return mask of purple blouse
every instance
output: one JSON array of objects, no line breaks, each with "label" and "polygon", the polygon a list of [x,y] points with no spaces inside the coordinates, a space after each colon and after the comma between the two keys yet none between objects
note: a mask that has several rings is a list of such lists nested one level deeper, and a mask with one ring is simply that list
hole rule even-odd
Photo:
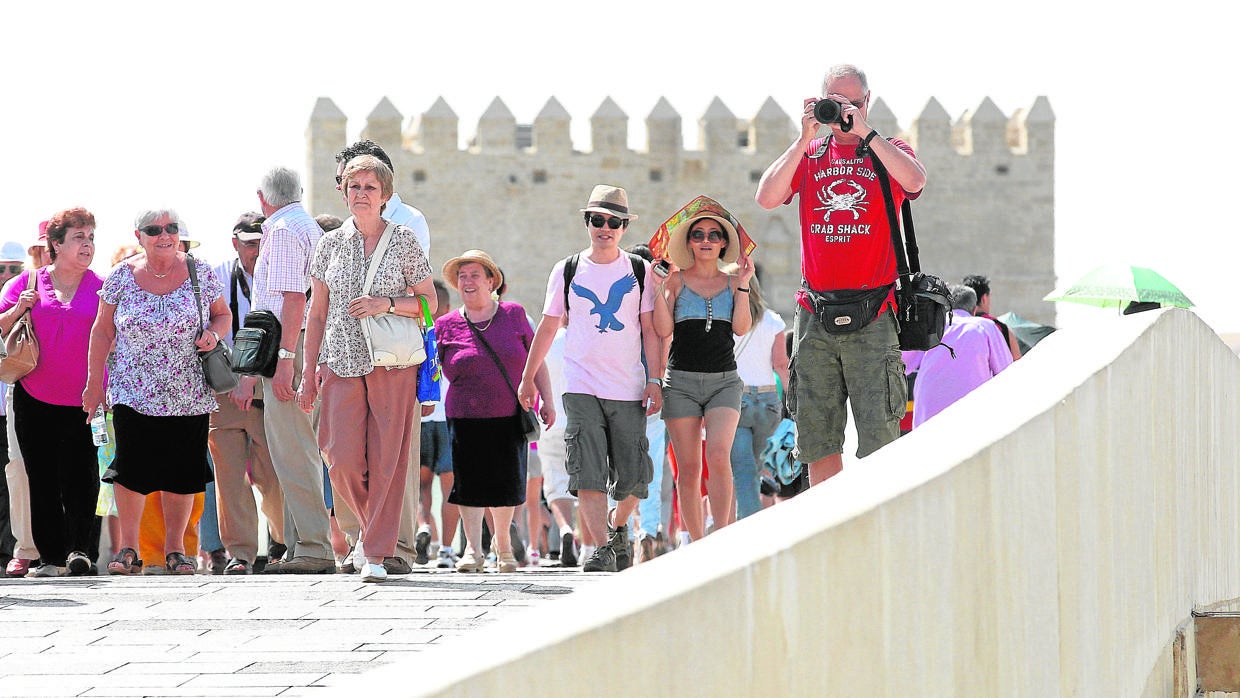
[{"label": "purple blouse", "polygon": [[449,312],[435,321],[437,344],[444,375],[449,385],[445,399],[445,413],[448,418],[490,418],[511,416],[517,413],[518,405],[513,390],[519,385],[534,333],[521,305],[501,301],[492,322],[474,323],[497,356],[502,360],[513,385],[510,389],[491,355],[477,340],[460,312]]},{"label": "purple blouse", "polygon": [[[81,406],[87,375],[87,356],[91,329],[98,311],[98,293],[103,283],[102,278],[89,269],[85,272],[73,297],[67,304],[57,299],[48,268],[37,269],[36,286],[38,300],[31,310],[31,318],[39,349],[39,361],[35,368],[19,382],[33,398],[45,403],[63,406]],[[0,301],[0,313],[17,305],[21,294],[26,290],[31,270],[26,270],[7,285]]]},{"label": "purple blouse", "polygon": [[207,386],[194,342],[205,323],[209,322],[209,304],[222,295],[223,286],[208,264],[196,259],[202,306],[202,321],[195,307],[193,291],[189,279],[171,293],[156,296],[137,285],[129,264],[119,263],[109,274],[100,293],[103,301],[115,306],[116,345],[108,385],[109,404],[124,404],[142,414],[150,416],[186,416],[210,413],[218,407],[213,391]]}]

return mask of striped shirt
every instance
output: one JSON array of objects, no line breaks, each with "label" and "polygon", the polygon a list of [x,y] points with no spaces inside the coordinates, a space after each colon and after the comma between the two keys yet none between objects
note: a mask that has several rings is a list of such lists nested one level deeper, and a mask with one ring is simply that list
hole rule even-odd
[{"label": "striped shirt", "polygon": [[[281,317],[285,292],[305,293],[310,287],[310,266],[317,243],[324,232],[299,202],[293,202],[276,211],[262,223],[263,236],[255,269],[252,293],[252,306],[254,310],[268,310]],[[304,329],[304,317],[300,329]]]}]

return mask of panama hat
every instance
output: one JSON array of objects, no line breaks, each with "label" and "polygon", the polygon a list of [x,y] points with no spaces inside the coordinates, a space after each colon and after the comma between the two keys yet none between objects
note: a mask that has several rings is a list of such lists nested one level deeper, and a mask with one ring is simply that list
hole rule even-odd
[{"label": "panama hat", "polygon": [[27,252],[20,243],[13,241],[6,241],[0,248],[0,262],[24,262],[27,256]]},{"label": "panama hat", "polygon": [[586,207],[579,210],[584,213],[594,212],[611,215],[628,220],[635,220],[639,217],[629,211],[626,191],[622,188],[609,185],[596,185],[593,189]]},{"label": "panama hat", "polygon": [[688,238],[690,230],[696,221],[709,218],[719,223],[727,237],[726,246],[722,251],[720,258],[723,263],[737,262],[741,246],[737,231],[738,221],[722,205],[708,197],[700,196],[692,201],[676,215],[684,217],[670,228],[667,247],[667,256],[673,264],[682,269],[691,268],[695,262],[694,256],[688,246]]},{"label": "panama hat", "polygon": [[443,266],[441,274],[445,282],[454,289],[457,289],[456,279],[460,266],[469,263],[479,263],[488,270],[491,277],[495,279],[494,289],[499,289],[503,284],[504,278],[502,272],[489,254],[484,251],[476,249],[471,249],[458,256],[447,261]]}]

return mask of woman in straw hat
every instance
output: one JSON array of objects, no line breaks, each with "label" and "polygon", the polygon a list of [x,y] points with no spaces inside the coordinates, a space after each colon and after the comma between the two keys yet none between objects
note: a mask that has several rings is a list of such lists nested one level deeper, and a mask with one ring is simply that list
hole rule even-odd
[{"label": "woman in straw hat", "polygon": [[[692,540],[705,536],[705,523],[700,495],[702,472],[702,430],[704,425],[706,458],[712,474],[706,485],[716,529],[729,524],[735,516],[730,453],[740,414],[742,383],[737,374],[732,333],[746,334],[753,323],[747,294],[754,264],[741,251],[735,218],[717,202],[700,196],[695,212],[670,228],[667,246],[669,260],[678,268],[663,281],[654,313],[655,328],[661,337],[672,337],[664,391],[663,414],[676,458],[677,472],[676,481],[681,517]],[[738,274],[730,275],[720,269],[720,263],[737,262]]]},{"label": "woman in straw hat", "polygon": [[[470,250],[444,264],[443,281],[458,291],[462,302],[461,310],[438,317],[435,327],[443,372],[449,383],[445,404],[451,446],[454,480],[448,501],[459,506],[468,546],[457,565],[458,572],[482,572],[483,564],[481,533],[485,509],[493,511],[495,547],[499,572],[515,572],[518,567],[509,528],[516,509],[525,502],[528,451],[516,391],[534,334],[522,305],[499,301],[494,293],[503,283],[503,274],[490,255],[481,250]],[[539,415],[548,426],[554,422],[555,412],[550,395],[550,380],[545,366],[539,367],[534,380],[542,401]]]},{"label": "woman in straw hat", "polygon": [[[343,174],[342,189],[352,216],[340,227],[321,236],[311,264],[312,289],[304,342],[303,375],[297,399],[303,411],[312,412],[317,394],[321,394],[318,443],[326,456],[334,496],[357,515],[361,528],[353,559],[365,583],[386,581],[385,559],[395,556],[410,450],[420,448],[413,443],[413,424],[421,416],[417,396],[418,366],[393,368],[375,367],[360,319],[387,313],[413,318],[422,317],[420,295],[433,313],[438,304],[430,266],[413,230],[384,220],[381,215],[393,192],[393,176],[386,164],[371,155],[350,160]],[[371,264],[376,265],[368,293],[363,294]],[[376,251],[386,231],[391,236],[383,252]]]}]

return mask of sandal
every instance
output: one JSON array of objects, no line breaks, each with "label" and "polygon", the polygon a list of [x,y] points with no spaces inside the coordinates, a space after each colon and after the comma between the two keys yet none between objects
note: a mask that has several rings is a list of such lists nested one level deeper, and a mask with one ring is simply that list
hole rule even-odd
[{"label": "sandal", "polygon": [[252,567],[250,562],[246,560],[237,558],[232,558],[223,570],[223,574],[228,575],[248,575],[252,573]]},{"label": "sandal", "polygon": [[138,558],[138,554],[136,550],[132,548],[122,548],[108,565],[108,573],[111,575],[127,575],[140,574],[142,570],[143,564],[142,560]]},{"label": "sandal", "polygon": [[193,560],[180,552],[174,552],[166,554],[166,568],[169,574],[188,575],[195,574],[197,567]]}]

